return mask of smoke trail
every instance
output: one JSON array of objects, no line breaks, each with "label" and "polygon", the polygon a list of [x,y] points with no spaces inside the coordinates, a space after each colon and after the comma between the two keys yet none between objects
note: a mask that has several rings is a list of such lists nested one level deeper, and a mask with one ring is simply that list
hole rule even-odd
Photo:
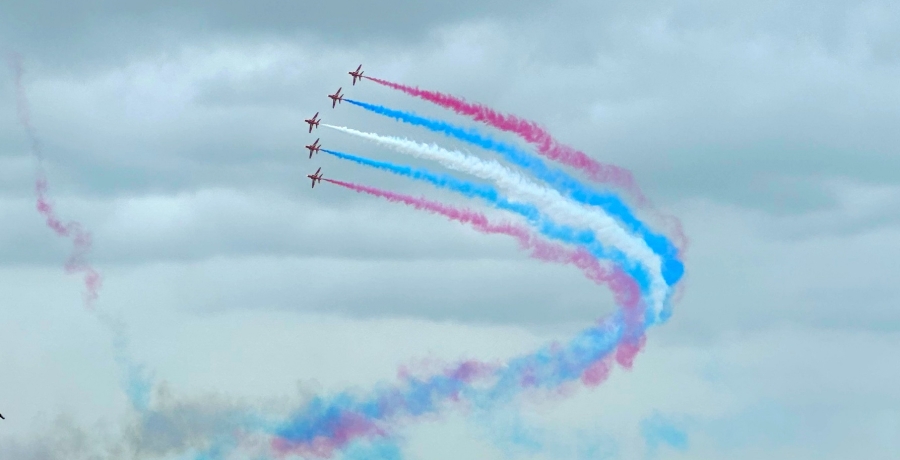
[{"label": "smoke trail", "polygon": [[[644,324],[633,313],[641,311],[639,289],[634,280],[620,272],[607,274],[598,269],[599,281],[611,283],[621,310],[579,334],[565,345],[552,344],[503,364],[491,364],[473,360],[465,361],[424,378],[402,375],[400,384],[378,387],[362,397],[345,391],[331,397],[317,397],[280,423],[248,421],[236,431],[243,433],[267,433],[270,437],[270,448],[278,456],[293,455],[316,458],[332,457],[337,450],[352,449],[361,441],[377,441],[378,445],[391,446],[379,440],[389,439],[398,425],[463,404],[474,405],[484,409],[511,402],[516,397],[530,390],[561,391],[565,386],[579,381],[586,386],[597,386],[608,377],[614,362],[630,369],[635,355],[644,343]],[[402,203],[472,225],[479,231],[505,234],[515,237],[538,258],[584,264],[595,271],[599,264],[579,254],[535,246],[536,240],[525,231],[506,224],[494,225],[478,213],[387,191],[329,179],[323,180],[356,191]],[[220,458],[222,454],[240,448],[240,443],[234,437],[215,441],[198,459]],[[397,449],[388,449],[395,455]]]},{"label": "smoke trail", "polygon": [[[586,186],[573,177],[561,170],[551,168],[539,158],[508,144],[493,139],[474,129],[465,129],[440,120],[425,118],[412,113],[349,99],[344,99],[348,102],[372,112],[431,130],[500,154],[508,161],[526,170],[540,180],[545,182],[563,193],[570,198],[581,203],[599,207],[620,221],[631,231],[640,235],[647,245],[663,259],[663,274],[668,285],[675,285],[683,275],[685,269],[678,256],[687,241],[680,232],[676,236],[682,249],[677,248],[668,238],[653,231],[640,221],[623,201],[612,193],[601,193]],[[678,222],[669,217],[668,222]]]},{"label": "smoke trail", "polygon": [[[153,384],[145,367],[133,360],[128,349],[128,337],[123,320],[93,306],[102,284],[101,276],[86,260],[91,248],[91,234],[77,221],[64,222],[58,215],[48,196],[48,182],[43,166],[44,159],[40,141],[32,124],[28,101],[24,90],[22,58],[17,52],[6,55],[14,79],[18,120],[26,133],[32,154],[37,161],[35,182],[36,208],[55,235],[73,240],[73,251],[65,263],[66,273],[82,273],[85,287],[84,298],[85,304],[112,336],[113,357],[121,372],[122,385],[128,399],[137,416],[136,425],[128,428],[128,436],[102,450],[91,445],[89,456],[85,443],[90,433],[74,432],[77,442],[60,444],[56,438],[45,440],[50,447],[40,452],[49,458],[115,458],[122,458],[123,452],[135,452],[135,458],[149,458],[152,454],[169,455],[173,451],[197,444],[197,439],[205,432],[231,433],[237,424],[231,418],[259,420],[252,411],[228,407],[211,409],[207,403],[193,405],[180,403],[173,406],[150,409],[150,391]],[[97,453],[108,449],[108,455],[102,457]],[[101,444],[103,440],[98,438],[96,445]]]},{"label": "smoke trail", "polygon": [[44,217],[46,225],[58,236],[71,239],[73,243],[73,251],[65,264],[65,272],[70,273],[82,273],[85,290],[83,295],[86,308],[91,308],[98,295],[102,282],[101,276],[86,260],[87,256],[90,251],[92,242],[90,233],[78,222],[74,221],[63,223],[56,213],[47,196],[48,184],[43,168],[43,157],[40,142],[31,123],[29,106],[22,82],[23,73],[22,58],[18,53],[11,53],[6,57],[13,74],[16,94],[17,113],[19,122],[24,129],[31,145],[31,151],[37,161],[37,175],[35,183],[36,209]]},{"label": "smoke trail", "polygon": [[[281,427],[273,433],[272,448],[278,453],[317,457],[326,457],[355,440],[388,437],[392,425],[402,421],[436,413],[449,404],[467,403],[483,407],[506,403],[529,389],[557,390],[565,384],[580,381],[589,386],[594,386],[602,382],[608,374],[611,356],[621,336],[622,329],[615,320],[608,320],[583,332],[565,346],[546,347],[532,354],[513,359],[505,365],[494,368],[476,362],[466,362],[447,371],[425,379],[409,378],[400,386],[378,389],[366,397],[358,398],[346,393],[328,399],[317,399],[293,416]],[[593,370],[599,367],[608,371],[597,373]]]},{"label": "smoke trail", "polygon": [[561,245],[549,243],[538,238],[522,227],[509,223],[492,224],[484,214],[472,210],[450,206],[445,204],[365,186],[331,179],[323,178],[323,180],[355,191],[383,198],[389,201],[402,203],[418,209],[441,215],[459,222],[469,224],[477,231],[488,234],[502,234],[515,238],[521,247],[531,251],[531,256],[543,261],[574,265],[583,271],[586,277],[599,285],[608,284],[613,291],[618,305],[636,306],[640,295],[639,287],[620,269],[606,270],[586,249],[568,250]]},{"label": "smoke trail", "polygon": [[22,64],[23,60],[22,56],[15,52],[11,52],[6,55],[7,62],[13,74],[16,99],[16,104],[18,120],[25,130],[30,143],[32,152],[39,161],[43,160],[40,144],[35,132],[31,124],[31,120],[29,106],[22,82],[22,77],[24,73]]},{"label": "smoke trail", "polygon": [[442,215],[456,221],[469,224],[478,231],[489,234],[503,234],[514,237],[523,249],[530,249],[533,257],[544,261],[574,265],[582,270],[587,278],[600,285],[607,284],[613,292],[617,305],[621,306],[624,320],[631,341],[620,346],[617,358],[622,365],[629,368],[634,357],[643,345],[643,318],[640,309],[640,288],[634,279],[617,267],[612,270],[605,269],[591,253],[580,247],[573,251],[537,238],[525,229],[508,223],[491,224],[484,215],[471,210],[455,208],[448,205],[371,187],[323,178],[326,181],[359,192],[406,204],[415,208]]},{"label": "smoke trail", "polygon": [[[482,104],[470,102],[461,97],[435,91],[426,90],[373,77],[365,76],[363,78],[433,103],[454,112],[503,131],[513,133],[537,148],[538,152],[547,158],[581,170],[590,179],[597,183],[610,184],[625,192],[638,206],[653,208],[635,181],[633,175],[629,170],[615,165],[602,163],[592,158],[583,152],[558,141],[536,122],[524,119],[512,114],[504,114]],[[687,240],[680,222],[675,216],[658,213],[658,218],[665,223],[677,240],[677,245],[683,253],[686,248]]]},{"label": "smoke trail", "polygon": [[639,262],[650,274],[650,287],[651,304],[657,316],[666,311],[665,304],[669,289],[662,273],[662,263],[659,257],[640,239],[629,234],[620,227],[616,221],[602,212],[593,212],[561,196],[557,191],[543,187],[514,172],[494,161],[489,161],[455,151],[449,151],[438,146],[419,143],[403,138],[398,138],[363,132],[348,128],[324,124],[323,126],[380,143],[401,152],[424,158],[435,160],[450,168],[493,181],[515,198],[532,203],[555,219],[561,219],[575,225],[585,226],[593,231],[599,240],[619,249],[628,257]]},{"label": "smoke trail", "polygon": [[[245,434],[268,434],[270,450],[277,456],[295,455],[307,458],[332,457],[336,451],[355,447],[357,442],[386,440],[402,424],[458,406],[474,406],[485,409],[512,402],[516,397],[536,391],[558,392],[577,381],[588,387],[597,386],[606,379],[618,355],[617,348],[627,339],[620,313],[616,314],[583,331],[566,344],[553,344],[526,355],[515,358],[504,364],[489,364],[477,361],[465,361],[423,378],[403,376],[398,384],[377,387],[363,396],[344,391],[330,397],[317,397],[279,423],[248,418],[234,431]],[[199,454],[196,459],[223,458],[225,453],[241,448],[238,436],[216,440],[206,451]]]},{"label": "smoke trail", "polygon": [[634,201],[641,205],[648,201],[636,183],[632,174],[629,170],[613,165],[599,162],[580,151],[559,142],[553,136],[534,121],[526,120],[511,114],[502,114],[482,104],[468,102],[460,97],[435,91],[430,91],[377,78],[365,76],[363,78],[422,99],[503,131],[514,133],[527,142],[535,146],[542,155],[550,159],[581,170],[592,180],[599,183],[608,183],[628,193]]},{"label": "smoke trail", "polygon": [[678,450],[685,451],[688,447],[688,434],[674,422],[670,420],[658,413],[655,413],[651,416],[641,421],[640,427],[642,436],[647,447],[649,456],[654,458],[661,445],[668,445]]},{"label": "smoke trail", "polygon": [[437,187],[456,192],[471,198],[476,197],[499,209],[515,213],[523,217],[544,236],[569,244],[583,246],[596,258],[610,260],[620,267],[634,279],[644,291],[651,284],[645,269],[614,248],[607,248],[597,239],[594,233],[588,230],[576,230],[568,226],[557,224],[545,216],[533,205],[513,202],[504,197],[493,187],[460,180],[451,176],[434,174],[426,170],[379,161],[335,151],[323,149],[321,151],[339,158],[430,183]]}]

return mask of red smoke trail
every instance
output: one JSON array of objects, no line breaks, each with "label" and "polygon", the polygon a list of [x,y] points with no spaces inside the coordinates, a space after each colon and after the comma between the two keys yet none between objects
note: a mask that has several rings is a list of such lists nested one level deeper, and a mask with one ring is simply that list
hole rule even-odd
[{"label": "red smoke trail", "polygon": [[[415,87],[392,82],[374,77],[364,76],[363,78],[425,100],[503,131],[514,133],[527,142],[535,146],[540,154],[550,159],[581,170],[587,177],[596,182],[611,185],[627,193],[638,206],[647,207],[649,203],[629,170],[614,165],[598,162],[584,153],[558,141],[548,132],[533,121],[523,119],[511,114],[503,114],[482,104],[467,102],[462,98],[440,92],[424,90]],[[669,216],[661,216],[664,223],[675,235],[676,243],[682,253],[686,247],[687,241],[679,221]]]},{"label": "red smoke trail", "polygon": [[36,157],[38,164],[37,178],[35,183],[36,203],[36,209],[45,219],[46,225],[59,236],[73,239],[73,252],[65,264],[66,273],[82,273],[85,287],[84,299],[86,307],[90,308],[97,298],[102,282],[100,274],[84,260],[90,251],[92,242],[90,233],[86,231],[80,223],[73,221],[65,223],[58,217],[47,196],[48,183],[43,170],[43,160],[40,143],[31,124],[29,106],[22,83],[23,70],[22,65],[22,57],[17,53],[11,53],[6,57],[13,74],[16,93],[16,101],[18,118],[19,122],[25,130],[31,145],[32,154]]}]

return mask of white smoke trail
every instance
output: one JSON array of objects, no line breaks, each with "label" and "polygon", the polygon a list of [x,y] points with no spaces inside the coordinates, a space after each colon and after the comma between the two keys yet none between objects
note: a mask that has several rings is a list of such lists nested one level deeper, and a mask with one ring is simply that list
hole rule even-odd
[{"label": "white smoke trail", "polygon": [[569,224],[586,227],[593,231],[598,239],[607,245],[617,248],[628,257],[639,262],[647,271],[650,277],[649,302],[657,315],[661,312],[668,294],[668,287],[661,273],[662,261],[643,240],[621,227],[618,222],[599,208],[587,208],[563,196],[557,191],[540,185],[493,160],[486,160],[457,151],[448,150],[433,144],[426,144],[403,138],[381,135],[333,125],[321,124],[323,126],[379,143],[402,153],[437,161],[446,167],[491,181],[515,199],[530,202],[555,219]]}]

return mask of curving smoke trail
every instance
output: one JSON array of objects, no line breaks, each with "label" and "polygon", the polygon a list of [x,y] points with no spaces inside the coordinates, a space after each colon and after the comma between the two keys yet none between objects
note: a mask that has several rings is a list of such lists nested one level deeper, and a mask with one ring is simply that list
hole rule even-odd
[{"label": "curving smoke trail", "polygon": [[[554,344],[503,363],[488,363],[470,360],[453,365],[424,378],[402,375],[399,384],[379,387],[364,395],[343,392],[330,397],[317,397],[280,423],[256,421],[245,424],[240,430],[268,434],[270,449],[280,456],[295,455],[307,458],[327,458],[359,441],[390,440],[392,433],[400,425],[459,405],[487,408],[509,402],[534,390],[562,391],[566,386],[580,381],[584,386],[597,386],[607,378],[615,361],[625,368],[631,368],[635,355],[643,345],[643,326],[632,313],[640,310],[640,297],[635,282],[622,272],[606,271],[589,255],[577,250],[573,251],[535,239],[527,230],[507,224],[492,224],[480,213],[389,191],[330,179],[322,179],[333,184],[438,214],[472,226],[479,231],[513,236],[536,257],[543,260],[575,264],[580,267],[589,267],[593,281],[611,284],[622,310],[584,331],[566,344]],[[241,447],[229,439],[226,446],[216,443],[197,458],[216,458],[223,452]]]},{"label": "curving smoke trail", "polygon": [[562,196],[555,190],[544,187],[492,160],[485,160],[456,151],[451,151],[438,146],[420,143],[406,139],[363,132],[349,128],[323,124],[323,126],[385,145],[403,153],[437,161],[447,167],[493,181],[515,199],[531,203],[554,219],[578,226],[590,228],[601,242],[621,250],[628,258],[639,262],[650,275],[650,293],[654,316],[649,319],[655,320],[666,311],[665,304],[670,292],[668,283],[663,274],[661,258],[646,245],[645,241],[628,233],[613,219],[604,212],[596,212]]},{"label": "curving smoke trail", "polygon": [[626,192],[639,205],[647,204],[647,200],[636,183],[632,174],[629,170],[614,165],[601,163],[582,152],[559,142],[536,122],[523,119],[511,114],[504,114],[484,105],[467,101],[463,98],[435,91],[423,90],[417,87],[405,85],[373,77],[363,76],[368,80],[430,102],[469,118],[506,132],[514,133],[522,139],[535,146],[539,153],[550,159],[578,169],[593,181],[612,185]]},{"label": "curving smoke trail", "polygon": [[388,438],[399,424],[441,412],[453,405],[464,405],[485,408],[508,403],[532,390],[563,391],[566,386],[579,382],[590,387],[599,385],[607,378],[614,362],[630,367],[634,351],[642,345],[642,340],[631,342],[627,340],[622,320],[617,315],[601,321],[595,326],[583,331],[565,345],[555,344],[499,365],[467,361],[425,378],[406,377],[400,384],[379,388],[362,397],[343,392],[330,398],[316,398],[277,427],[260,427],[271,435],[270,446],[277,454],[319,458],[327,457],[357,441]]},{"label": "curving smoke trail", "polygon": [[617,268],[611,270],[604,268],[592,254],[583,248],[572,250],[567,249],[561,245],[550,243],[539,238],[524,227],[509,223],[492,224],[484,214],[464,208],[458,208],[445,204],[366,186],[331,179],[323,178],[324,181],[358,192],[382,198],[392,202],[402,203],[420,210],[424,210],[469,225],[474,229],[485,234],[500,234],[510,236],[516,239],[522,249],[530,250],[532,257],[543,261],[574,265],[583,271],[587,278],[601,285],[607,284],[613,291],[618,305],[635,306],[640,295],[640,289],[629,276]]},{"label": "curving smoke trail", "polygon": [[[442,215],[456,221],[469,224],[477,231],[488,234],[503,234],[515,238],[522,249],[532,250],[531,256],[543,261],[574,265],[582,270],[587,278],[600,285],[608,285],[613,292],[615,301],[621,308],[622,317],[632,338],[642,337],[645,326],[642,310],[641,289],[634,277],[630,276],[616,265],[611,269],[604,268],[592,253],[581,247],[571,251],[560,245],[541,240],[524,228],[509,223],[493,224],[482,214],[471,210],[456,208],[445,204],[388,191],[372,187],[329,179],[322,179],[329,182],[358,192],[380,197],[392,202],[399,202],[418,209]],[[630,367],[633,354],[622,353],[618,358],[626,367]],[[628,348],[629,353],[637,353],[638,348]]]},{"label": "curving smoke trail", "polygon": [[16,95],[16,101],[18,120],[24,129],[31,145],[31,151],[37,161],[37,175],[35,183],[36,209],[44,217],[46,225],[58,236],[71,239],[73,244],[73,251],[65,264],[66,273],[82,273],[85,288],[84,299],[86,307],[91,308],[98,295],[102,282],[101,276],[86,260],[92,244],[91,235],[79,222],[75,221],[64,223],[56,213],[47,195],[48,183],[43,167],[43,157],[39,140],[31,123],[29,106],[22,82],[23,73],[22,58],[18,53],[11,53],[6,57],[13,73]]},{"label": "curving smoke trail", "polygon": [[684,268],[679,258],[685,247],[686,239],[681,231],[677,220],[658,216],[662,220],[675,223],[677,247],[669,238],[652,230],[633,213],[626,203],[615,194],[595,190],[585,185],[564,171],[552,168],[539,158],[512,145],[501,142],[481,133],[473,128],[466,129],[441,120],[430,119],[412,113],[349,99],[344,100],[372,112],[410,124],[422,127],[500,154],[506,160],[522,168],[539,180],[545,182],[571,199],[581,203],[602,208],[606,213],[620,221],[630,231],[639,235],[664,261],[663,271],[667,284],[674,285],[680,280],[684,272]]},{"label": "curving smoke trail", "polygon": [[518,214],[524,218],[545,237],[568,244],[584,247],[590,254],[599,259],[610,260],[623,270],[638,283],[642,291],[646,290],[651,283],[645,268],[631,260],[624,254],[616,249],[606,247],[590,230],[577,230],[572,227],[555,223],[533,205],[510,201],[490,185],[477,184],[461,180],[451,176],[435,174],[427,170],[375,160],[322,148],[321,151],[336,157],[417,180],[427,182],[437,187],[455,192],[470,198],[479,198],[491,206]]},{"label": "curving smoke trail", "polygon": [[536,238],[523,228],[508,224],[493,224],[480,213],[398,193],[331,179],[322,179],[329,183],[441,215],[469,225],[481,232],[503,234],[516,238],[524,249],[531,249],[531,255],[542,260],[573,264],[581,268],[593,281],[610,285],[620,308],[618,312],[600,321],[564,344],[551,344],[531,353],[514,358],[505,363],[489,363],[473,360],[463,361],[427,376],[417,377],[401,372],[398,384],[379,386],[363,395],[348,392],[316,397],[280,422],[249,416],[231,429],[242,435],[217,438],[197,460],[223,459],[228,453],[241,450],[242,439],[250,439],[249,445],[256,445],[256,434],[268,439],[269,450],[279,457],[295,455],[304,458],[329,458],[339,451],[351,451],[362,443],[378,441],[378,446],[391,446],[393,433],[404,424],[459,406],[485,409],[510,402],[536,391],[562,392],[579,382],[588,387],[597,386],[607,378],[615,362],[627,370],[644,344],[645,325],[640,315],[643,309],[639,288],[634,279],[617,269],[605,270],[597,260],[580,249],[570,250]]},{"label": "curving smoke trail", "polygon": [[36,204],[37,211],[45,218],[46,225],[59,236],[72,239],[73,245],[73,251],[65,264],[65,272],[70,273],[82,273],[85,288],[84,297],[85,305],[90,308],[98,297],[99,290],[102,284],[102,279],[98,271],[91,266],[86,260],[87,256],[90,251],[92,244],[91,234],[85,230],[80,223],[73,221],[64,224],[57,215],[52,205],[47,198],[47,180],[40,171],[34,189],[37,197]]},{"label": "curving smoke trail", "polygon": [[632,340],[628,338],[620,315],[615,315],[584,331],[566,344],[553,344],[530,354],[515,358],[504,364],[490,364],[477,361],[466,361],[424,378],[405,376],[399,384],[381,387],[361,396],[345,392],[329,397],[318,397],[277,426],[245,427],[250,431],[262,431],[270,434],[270,448],[280,455],[297,455],[302,457],[325,458],[357,441],[389,438],[399,425],[461,405],[487,408],[507,403],[534,390],[561,391],[568,385],[579,382],[587,386],[597,386],[607,378],[614,362],[630,367],[634,353],[643,343],[642,339]]}]

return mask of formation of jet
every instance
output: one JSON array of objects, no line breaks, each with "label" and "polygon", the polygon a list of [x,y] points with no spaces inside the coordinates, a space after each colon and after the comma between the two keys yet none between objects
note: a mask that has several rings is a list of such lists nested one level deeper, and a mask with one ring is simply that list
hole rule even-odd
[{"label": "formation of jet", "polygon": [[340,94],[342,88],[338,87],[340,88],[333,94],[328,95],[328,97],[332,99],[332,107],[335,108],[335,105],[343,100],[343,95]]},{"label": "formation of jet", "polygon": [[321,147],[319,143],[319,138],[317,138],[314,143],[305,146],[305,148],[309,149],[309,158],[311,159],[314,153],[318,153]]},{"label": "formation of jet", "polygon": [[[337,104],[343,101],[344,94],[341,94],[342,87],[339,87],[337,91],[333,94],[327,95],[332,101],[332,108],[335,108]],[[363,72],[361,64],[353,71],[348,72],[352,77],[352,84],[355,85],[358,80],[362,80],[363,76]],[[319,152],[321,148],[318,137],[312,144],[304,146],[309,150],[309,158],[311,159],[314,154]],[[321,182],[323,178],[321,171],[321,166],[315,172],[306,176],[312,181],[312,188],[314,188],[317,182]],[[313,117],[304,121],[309,124],[309,133],[311,133],[314,127],[318,127],[321,120],[318,117],[319,111]]]},{"label": "formation of jet", "polygon": [[310,134],[314,126],[317,127],[319,126],[320,119],[317,119],[319,112],[315,112],[317,113],[310,119],[303,120],[309,124],[309,132]]},{"label": "formation of jet", "polygon": [[306,176],[312,180],[312,189],[315,186],[317,181],[321,182],[322,179],[321,168],[320,166],[315,173]]},{"label": "formation of jet", "polygon": [[5,417],[2,416],[2,414],[0,414],[0,419],[4,419],[5,421]]},{"label": "formation of jet", "polygon": [[354,86],[357,80],[357,79],[361,80],[363,76],[363,71],[361,71],[361,63],[355,71],[347,72],[352,76],[353,82]]}]

